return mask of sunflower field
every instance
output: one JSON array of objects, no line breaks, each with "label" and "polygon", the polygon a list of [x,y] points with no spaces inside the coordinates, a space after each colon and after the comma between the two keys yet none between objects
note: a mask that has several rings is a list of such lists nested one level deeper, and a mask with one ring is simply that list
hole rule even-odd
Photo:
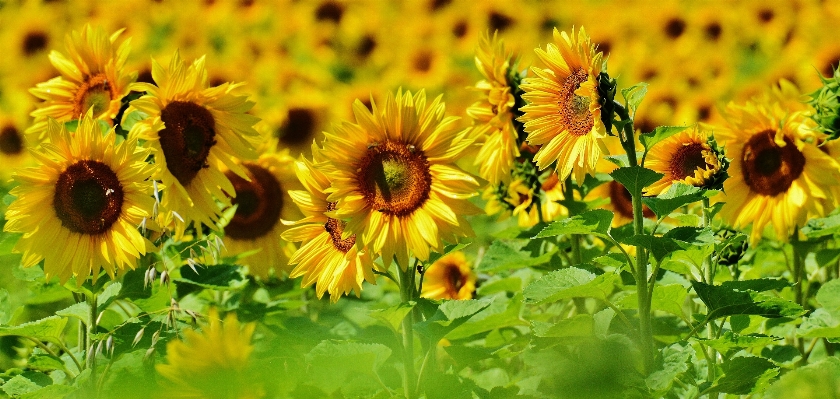
[{"label": "sunflower field", "polygon": [[0,0],[0,398],[146,399],[371,398],[437,399],[568,398],[741,398],[818,399],[840,397],[840,110],[840,3],[836,0],[586,0]]}]

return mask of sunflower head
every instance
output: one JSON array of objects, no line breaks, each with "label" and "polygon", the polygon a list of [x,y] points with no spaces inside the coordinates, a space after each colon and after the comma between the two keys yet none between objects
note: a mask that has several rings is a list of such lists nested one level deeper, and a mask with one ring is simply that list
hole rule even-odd
[{"label": "sunflower head", "polygon": [[645,195],[658,195],[667,191],[673,183],[679,182],[684,184],[706,189],[721,189],[723,182],[727,176],[728,162],[724,156],[722,148],[705,132],[696,127],[695,128],[681,132],[662,141],[652,148],[647,155],[645,166],[664,175],[661,179],[647,188]]},{"label": "sunflower head", "polygon": [[819,130],[828,135],[830,140],[840,138],[840,96],[840,69],[834,69],[833,75],[829,78],[821,77],[823,85],[820,89],[811,94],[809,104],[817,111],[813,117],[818,125]]},{"label": "sunflower head", "polygon": [[573,173],[577,182],[582,184],[585,173],[593,173],[600,155],[599,142],[607,133],[601,118],[601,98],[599,92],[599,78],[602,68],[602,53],[598,52],[583,28],[576,32],[574,28],[570,33],[554,31],[555,43],[549,44],[545,50],[536,49],[537,56],[547,67],[543,69],[532,67],[535,77],[526,78],[521,86],[525,93],[523,97],[528,104],[520,109],[524,114],[517,119],[524,123],[524,129],[528,133],[527,142],[540,147],[534,158],[541,171],[556,161],[556,168],[561,181]]},{"label": "sunflower head", "polygon": [[335,134],[327,134],[323,154],[334,167],[329,174],[333,181],[328,201],[338,203],[331,217],[347,221],[347,231],[357,234],[357,245],[368,248],[375,254],[381,254],[387,266],[395,255],[401,267],[406,268],[410,251],[421,260],[428,259],[430,250],[442,250],[443,241],[455,242],[458,237],[473,234],[463,215],[476,213],[476,209],[467,199],[475,194],[478,184],[474,178],[453,164],[472,143],[469,129],[456,131],[454,123],[458,118],[444,116],[444,106],[440,96],[427,106],[425,91],[414,94],[399,90],[395,95],[389,94],[382,109],[372,102],[370,110],[358,100],[354,105],[356,123],[346,122],[335,128]]},{"label": "sunflower head", "polygon": [[473,298],[472,297],[475,290],[476,276],[472,270],[463,252],[457,251],[442,257],[429,266],[424,273],[424,280],[421,297],[433,299],[451,299],[456,300]]},{"label": "sunflower head", "polygon": [[[10,192],[18,198],[9,207],[6,213],[5,231],[24,233],[15,249],[23,254],[22,264],[26,267],[33,266],[43,259],[46,277],[58,276],[62,284],[75,275],[79,284],[89,276],[96,280],[102,268],[113,278],[118,271],[135,267],[138,258],[153,248],[136,228],[149,216],[153,206],[150,183],[152,168],[145,161],[150,152],[138,149],[136,141],[128,140],[116,145],[113,131],[103,132],[90,111],[80,121],[74,134],[69,133],[63,125],[50,119],[46,136],[50,141],[32,153],[42,166],[17,171],[14,179],[20,184]],[[56,251],[56,244],[65,247],[60,251]]]},{"label": "sunflower head", "polygon": [[167,397],[215,399],[256,399],[264,396],[264,390],[255,378],[250,363],[250,357],[254,347],[251,340],[255,327],[255,323],[241,324],[234,313],[230,313],[222,320],[215,309],[211,309],[207,317],[209,322],[201,331],[189,330],[184,331],[184,339],[171,341],[167,345],[166,364],[157,364],[156,369],[164,380],[162,393],[168,393]]},{"label": "sunflower head", "polygon": [[124,66],[130,50],[130,38],[117,45],[121,30],[109,35],[101,28],[93,28],[88,25],[80,31],[74,31],[66,37],[65,44],[67,55],[53,50],[49,56],[51,63],[62,75],[45,82],[37,84],[30,92],[43,101],[31,115],[35,118],[33,125],[27,131],[35,143],[43,141],[47,117],[63,122],[76,119],[91,109],[93,118],[103,120],[112,125],[122,105],[122,100],[129,92],[129,85],[137,79],[137,73],[125,71]]}]

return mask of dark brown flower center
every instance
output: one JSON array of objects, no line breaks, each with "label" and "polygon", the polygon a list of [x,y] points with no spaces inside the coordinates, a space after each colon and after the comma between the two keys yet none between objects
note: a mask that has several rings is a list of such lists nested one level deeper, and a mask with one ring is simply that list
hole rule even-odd
[{"label": "dark brown flower center", "polygon": [[54,201],[53,205],[57,216],[61,221],[64,227],[76,233],[91,235],[97,235],[107,232],[110,228],[120,217],[122,208],[124,195],[123,188],[117,176],[111,168],[102,162],[91,160],[81,160],[70,166],[60,174],[55,187]]},{"label": "dark brown flower center", "polygon": [[166,161],[168,170],[175,176],[182,185],[186,186],[192,181],[201,169],[209,167],[207,160],[211,148],[216,144],[215,135],[215,121],[211,113],[203,107],[191,102],[176,101],[167,105],[161,112],[161,118],[165,125],[163,130],[159,131],[160,142]]},{"label": "dark brown flower center", "polygon": [[[327,232],[329,233],[334,247],[339,251],[346,254],[355,244],[356,239],[354,234],[345,239],[342,239],[342,235],[344,230],[345,224],[343,221],[331,218],[328,218],[328,220],[324,227]],[[327,212],[334,211],[336,208],[336,203],[332,202],[328,204]]]},{"label": "dark brown flower center", "polygon": [[[621,184],[615,181],[609,181],[609,192],[612,205],[616,212],[624,217],[632,219],[633,217],[632,197],[629,191]],[[651,218],[656,215],[647,206],[643,205],[642,210],[643,217]]]},{"label": "dark brown flower center", "polygon": [[26,34],[24,37],[22,44],[22,48],[24,55],[31,56],[43,50],[47,47],[49,39],[46,33],[38,31],[34,31]]},{"label": "dark brown flower center", "polygon": [[590,97],[580,96],[574,93],[582,83],[587,81],[588,75],[584,69],[578,68],[569,75],[564,81],[561,89],[558,94],[558,103],[563,127],[571,134],[577,136],[582,136],[588,134],[591,130],[594,124],[593,116],[590,111],[589,106],[591,101]]},{"label": "dark brown flower center", "polygon": [[424,154],[412,145],[391,141],[371,144],[366,154],[360,162],[357,171],[357,177],[363,196],[372,209],[391,215],[402,216],[409,215],[422,205],[429,197],[431,185],[430,165]]},{"label": "dark brown flower center", "polygon": [[693,175],[698,168],[704,169],[711,167],[706,161],[703,155],[704,147],[702,143],[691,143],[679,147],[670,160],[670,172],[673,179],[680,180]]},{"label": "dark brown flower center", "polygon": [[316,116],[313,110],[305,108],[289,108],[287,119],[284,125],[279,129],[279,140],[284,144],[294,146],[311,142],[315,134],[316,126]]},{"label": "dark brown flower center", "polygon": [[413,66],[414,70],[421,73],[425,73],[431,70],[433,62],[433,54],[429,51],[424,50],[417,53],[414,57],[413,62]]},{"label": "dark brown flower center", "polygon": [[445,272],[447,287],[452,297],[457,296],[461,289],[467,282],[467,276],[464,275],[456,264],[445,264],[444,266],[446,271]]},{"label": "dark brown flower center", "polygon": [[326,1],[319,6],[315,11],[316,20],[321,21],[330,21],[336,24],[340,23],[344,12],[344,7],[340,4],[336,2],[332,1]]},{"label": "dark brown flower center", "polygon": [[494,11],[488,15],[488,25],[491,32],[496,31],[502,32],[512,25],[514,21],[510,16]]},{"label": "dark brown flower center", "polygon": [[235,190],[236,196],[231,203],[237,205],[236,212],[228,225],[224,229],[226,235],[234,239],[251,240],[264,236],[271,231],[280,219],[284,203],[282,186],[270,171],[256,164],[248,163],[244,165],[249,172],[250,182],[230,171],[226,172],[226,176],[231,182]]},{"label": "dark brown flower center", "polygon": [[103,73],[88,77],[79,87],[75,95],[72,113],[72,118],[78,118],[93,107],[93,117],[97,118],[110,108],[110,102],[120,94],[116,92],[116,88],[109,82]]},{"label": "dark brown flower center", "polygon": [[0,153],[11,155],[15,155],[20,154],[23,150],[23,140],[18,130],[13,126],[9,125],[0,130]]},{"label": "dark brown flower center", "polygon": [[806,159],[788,136],[784,137],[785,147],[778,146],[774,140],[776,134],[775,130],[766,130],[761,132],[754,134],[744,146],[742,156],[742,171],[745,182],[753,191],[765,196],[775,196],[788,190],[794,180],[798,178],[804,169]]},{"label": "dark brown flower center", "polygon": [[671,18],[666,24],[664,30],[666,36],[672,39],[675,39],[681,36],[684,32],[686,28],[686,23],[683,19],[679,18]]}]

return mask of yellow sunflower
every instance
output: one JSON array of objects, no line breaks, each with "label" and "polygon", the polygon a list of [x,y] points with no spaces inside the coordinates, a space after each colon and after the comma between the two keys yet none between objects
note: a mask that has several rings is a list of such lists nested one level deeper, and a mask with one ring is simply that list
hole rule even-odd
[{"label": "yellow sunflower", "polygon": [[301,216],[294,205],[288,191],[302,187],[294,174],[293,161],[286,150],[281,152],[267,151],[255,161],[242,163],[247,171],[249,181],[229,171],[225,174],[235,189],[236,195],[232,202],[237,207],[233,216],[224,228],[224,243],[229,253],[238,254],[259,250],[240,259],[240,263],[248,265],[250,274],[266,280],[272,272],[288,272],[288,260],[295,250],[294,245],[282,239],[280,235],[288,228],[280,220],[292,220]]},{"label": "yellow sunflower", "polygon": [[157,171],[155,178],[162,181],[166,189],[162,194],[161,206],[168,214],[176,213],[183,222],[175,226],[176,235],[182,235],[186,225],[191,223],[215,226],[221,211],[218,200],[228,207],[235,192],[233,185],[222,170],[226,169],[246,179],[248,175],[247,168],[232,159],[251,160],[257,157],[253,143],[260,135],[252,126],[260,119],[247,113],[254,105],[244,96],[236,95],[231,92],[242,84],[227,83],[208,88],[204,56],[188,66],[176,51],[167,69],[153,60],[152,75],[157,86],[146,83],[135,83],[131,89],[148,93],[131,103],[125,114],[140,112],[147,117],[130,128],[129,137],[143,140],[145,146],[152,148]]},{"label": "yellow sunflower", "polygon": [[661,179],[647,188],[644,195],[658,195],[668,190],[674,182],[678,182],[698,187],[710,188],[710,184],[714,183],[722,167],[718,152],[710,145],[708,134],[697,127],[683,131],[660,142],[649,151],[644,166],[664,175]]},{"label": "yellow sunflower", "polygon": [[251,342],[256,323],[241,324],[234,313],[229,313],[222,322],[216,310],[211,309],[208,316],[209,323],[199,332],[191,329],[184,332],[184,339],[170,341],[167,345],[166,364],[156,364],[156,371],[165,379],[160,394],[168,398],[223,399],[256,399],[264,396],[265,392],[251,369],[250,356],[254,348]]},{"label": "yellow sunflower", "polygon": [[547,50],[535,49],[538,58],[547,65],[547,69],[531,68],[536,77],[526,78],[520,87],[525,91],[523,97],[528,104],[520,109],[525,113],[518,119],[524,123],[528,144],[541,146],[534,158],[539,169],[543,170],[555,162],[560,181],[564,181],[572,172],[577,183],[583,183],[584,175],[593,173],[601,154],[599,142],[607,133],[602,122],[597,85],[597,78],[601,71],[602,53],[596,51],[582,27],[576,34],[573,28],[571,35],[554,31],[555,44],[548,44]]},{"label": "yellow sunflower", "polygon": [[429,266],[425,272],[423,282],[421,297],[433,299],[471,299],[475,290],[476,277],[465,257],[463,252],[457,251],[442,257]]},{"label": "yellow sunflower", "polygon": [[62,283],[77,275],[78,284],[90,275],[95,281],[103,267],[112,279],[118,269],[135,268],[137,259],[152,248],[152,244],[141,235],[137,228],[153,209],[150,178],[152,167],[145,162],[150,152],[138,149],[134,140],[128,140],[116,145],[113,132],[103,135],[97,122],[89,112],[80,122],[75,134],[70,134],[60,123],[49,121],[47,136],[51,141],[32,153],[42,166],[18,171],[14,179],[20,184],[10,193],[18,198],[7,209],[5,231],[23,233],[14,251],[23,253],[22,263],[24,267],[33,266],[43,259],[46,277],[57,276]]},{"label": "yellow sunflower", "polygon": [[372,112],[358,100],[354,103],[355,123],[346,122],[335,128],[335,133],[327,134],[324,154],[334,166],[329,200],[338,204],[331,216],[347,221],[346,230],[356,233],[363,247],[372,249],[372,254],[381,255],[386,268],[395,256],[401,268],[408,267],[409,252],[422,261],[428,260],[430,250],[441,251],[444,241],[453,242],[460,236],[473,235],[472,229],[463,216],[480,212],[468,199],[476,194],[478,183],[473,177],[454,165],[472,143],[470,128],[457,133],[454,123],[458,118],[444,116],[444,105],[439,96],[427,106],[425,91],[414,94],[399,90],[395,96],[389,93],[382,109],[372,103]]},{"label": "yellow sunflower", "polygon": [[484,94],[485,98],[473,104],[467,109],[467,113],[481,128],[476,130],[482,145],[474,162],[479,168],[480,176],[494,185],[502,181],[509,182],[515,159],[519,156],[519,147],[517,143],[517,133],[512,124],[513,114],[511,109],[515,102],[507,77],[511,64],[511,57],[505,51],[503,42],[494,33],[492,40],[486,32],[481,37],[475,58],[476,65],[484,77],[474,88]]},{"label": "yellow sunflower", "polygon": [[356,245],[356,235],[346,235],[344,222],[324,214],[335,211],[337,203],[328,201],[327,191],[330,186],[330,179],[322,172],[326,165],[318,154],[317,147],[313,146],[314,163],[303,158],[295,163],[296,175],[307,191],[292,191],[288,193],[304,214],[304,218],[296,222],[294,226],[282,234],[282,238],[291,242],[302,242],[301,246],[289,261],[289,265],[296,265],[290,275],[293,279],[303,275],[302,286],[315,284],[318,298],[322,297],[325,292],[329,292],[331,301],[335,304],[341,296],[354,292],[358,297],[361,293],[363,280],[375,285],[375,276],[373,272],[373,262],[367,251],[359,249]]},{"label": "yellow sunflower", "polygon": [[492,186],[486,188],[482,197],[487,201],[485,208],[485,212],[489,215],[501,214],[500,220],[504,220],[510,215],[517,217],[519,227],[530,227],[536,225],[539,221],[538,208],[534,203],[534,199],[538,194],[527,183],[524,179],[518,178],[507,184],[504,183]]},{"label": "yellow sunflower", "polygon": [[78,119],[91,108],[94,118],[106,121],[111,124],[121,108],[121,99],[129,93],[129,85],[136,80],[137,72],[128,73],[123,69],[130,50],[130,39],[123,41],[118,47],[116,42],[123,30],[108,35],[102,28],[93,28],[88,25],[81,32],[74,31],[66,37],[65,44],[68,56],[53,50],[49,56],[51,63],[62,75],[38,84],[30,92],[38,98],[44,100],[31,115],[35,119],[32,125],[26,132],[34,143],[41,143],[45,137],[47,119],[52,118],[62,122]]},{"label": "yellow sunflower", "polygon": [[820,216],[833,209],[836,202],[831,193],[840,182],[840,164],[812,142],[804,141],[805,137],[813,138],[814,132],[808,129],[810,121],[806,113],[787,110],[777,102],[765,97],[762,101],[751,101],[743,105],[729,104],[726,109],[726,125],[715,130],[715,135],[726,148],[732,160],[729,170],[730,177],[724,184],[726,203],[719,213],[737,229],[752,224],[751,243],[757,244],[767,223],[772,224],[777,240],[786,241],[798,226],[803,226],[809,216]]}]

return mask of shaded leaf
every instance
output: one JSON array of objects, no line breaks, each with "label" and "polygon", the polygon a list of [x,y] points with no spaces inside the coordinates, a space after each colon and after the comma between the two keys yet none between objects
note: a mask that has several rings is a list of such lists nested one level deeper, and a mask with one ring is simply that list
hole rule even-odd
[{"label": "shaded leaf", "polygon": [[523,293],[526,300],[533,303],[543,303],[578,297],[589,297],[604,300],[610,295],[619,276],[613,273],[606,273],[598,276],[588,271],[575,267],[571,267],[549,273],[538,280],[528,285]]},{"label": "shaded leaf", "polygon": [[675,210],[683,206],[702,200],[703,196],[702,190],[693,186],[680,183],[674,183],[667,191],[655,197],[643,197],[642,202],[650,208],[659,218],[667,216]]},{"label": "shaded leaf", "polygon": [[765,383],[778,374],[778,368],[772,363],[765,359],[757,357],[737,357],[725,362],[721,365],[724,375],[718,380],[714,386],[706,391],[708,393],[719,392],[740,395],[744,395],[752,393],[758,384],[763,380]]},{"label": "shaded leaf", "polygon": [[735,315],[757,315],[768,318],[785,317],[797,317],[805,311],[797,304],[780,298],[758,293],[758,291],[765,291],[788,285],[785,281],[770,279],[753,280],[728,282],[718,286],[713,286],[701,282],[691,281],[695,291],[707,307],[709,311],[706,318],[711,319]]},{"label": "shaded leaf", "polygon": [[631,193],[641,193],[644,188],[654,183],[665,175],[640,166],[632,166],[630,167],[621,167],[616,169],[610,174],[613,178],[616,181],[623,185]]},{"label": "shaded leaf", "polygon": [[480,300],[448,300],[443,302],[432,316],[425,321],[415,324],[415,329],[418,333],[427,337],[436,342],[445,336],[451,331],[464,323],[471,317],[490,305],[491,301],[484,299]]},{"label": "shaded leaf", "polygon": [[62,334],[67,322],[67,318],[56,316],[51,316],[46,318],[12,327],[5,326],[0,328],[0,336],[22,336],[31,337],[39,340],[52,342],[58,344],[62,344],[61,339]]}]

